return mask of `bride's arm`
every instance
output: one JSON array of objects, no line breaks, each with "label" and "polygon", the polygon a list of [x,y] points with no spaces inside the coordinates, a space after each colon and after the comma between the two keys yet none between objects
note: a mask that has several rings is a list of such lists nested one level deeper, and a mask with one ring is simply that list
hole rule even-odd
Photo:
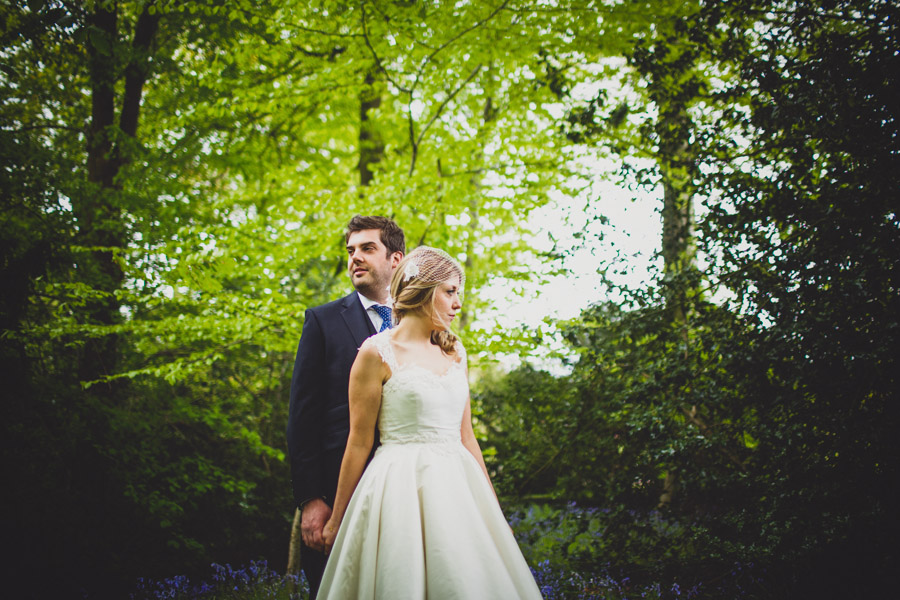
[{"label": "bride's arm", "polygon": [[[485,464],[481,450],[476,438],[472,424],[471,407],[471,399],[467,399],[466,405],[461,426],[461,438],[463,444],[476,460],[480,466],[493,491],[493,486]],[[494,492],[496,497],[496,490]]]},{"label": "bride's arm", "polygon": [[327,554],[332,546],[345,511],[355,488],[361,476],[374,442],[374,434],[381,401],[382,387],[387,368],[373,344],[364,342],[351,369],[349,388],[350,431],[339,474],[338,485],[331,517],[325,526],[323,534]]}]

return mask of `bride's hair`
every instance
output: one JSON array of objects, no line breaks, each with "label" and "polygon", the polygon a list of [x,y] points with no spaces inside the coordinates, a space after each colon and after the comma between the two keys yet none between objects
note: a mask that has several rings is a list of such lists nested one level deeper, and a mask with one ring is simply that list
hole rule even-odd
[{"label": "bride's hair", "polygon": [[[393,316],[398,324],[405,314],[417,311],[424,311],[424,306],[431,306],[433,319],[434,294],[437,287],[442,283],[455,276],[459,278],[460,292],[465,282],[464,271],[457,261],[441,250],[425,246],[419,246],[403,258],[392,276],[390,291],[393,302]],[[440,347],[443,352],[449,355],[455,354],[457,336],[448,330],[431,332],[431,343]]]}]

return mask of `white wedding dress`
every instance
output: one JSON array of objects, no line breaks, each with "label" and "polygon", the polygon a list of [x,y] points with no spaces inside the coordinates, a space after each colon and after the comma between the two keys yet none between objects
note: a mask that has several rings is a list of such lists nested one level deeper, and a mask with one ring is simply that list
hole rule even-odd
[{"label": "white wedding dress", "polygon": [[382,600],[443,599],[475,600],[490,599],[541,598],[540,593],[480,465],[461,443],[460,427],[468,396],[464,349],[458,345],[460,361],[452,364],[447,372],[439,375],[415,364],[397,364],[390,339],[391,329],[370,337],[392,374],[384,386],[378,422],[381,444],[361,478],[351,498],[326,567],[318,596],[319,600],[377,599]]}]

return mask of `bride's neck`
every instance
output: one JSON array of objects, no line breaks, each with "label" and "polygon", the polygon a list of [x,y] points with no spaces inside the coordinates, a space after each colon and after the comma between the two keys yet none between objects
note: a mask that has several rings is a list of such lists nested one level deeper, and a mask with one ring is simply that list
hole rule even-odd
[{"label": "bride's neck", "polygon": [[419,313],[412,313],[404,316],[398,325],[394,328],[392,336],[395,340],[405,342],[428,342],[434,327],[429,317]]}]

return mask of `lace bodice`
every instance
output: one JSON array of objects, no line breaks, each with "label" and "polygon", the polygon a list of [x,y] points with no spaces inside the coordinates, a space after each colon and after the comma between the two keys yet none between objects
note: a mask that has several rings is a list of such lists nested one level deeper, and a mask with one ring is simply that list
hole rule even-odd
[{"label": "lace bodice", "polygon": [[392,330],[387,330],[369,338],[391,371],[390,379],[384,384],[378,422],[381,444],[404,443],[442,443],[459,441],[462,418],[468,398],[468,384],[465,367],[466,356],[462,345],[457,341],[458,361],[453,361],[445,373],[437,374],[421,366],[412,363],[400,364],[396,358],[390,336]]}]

